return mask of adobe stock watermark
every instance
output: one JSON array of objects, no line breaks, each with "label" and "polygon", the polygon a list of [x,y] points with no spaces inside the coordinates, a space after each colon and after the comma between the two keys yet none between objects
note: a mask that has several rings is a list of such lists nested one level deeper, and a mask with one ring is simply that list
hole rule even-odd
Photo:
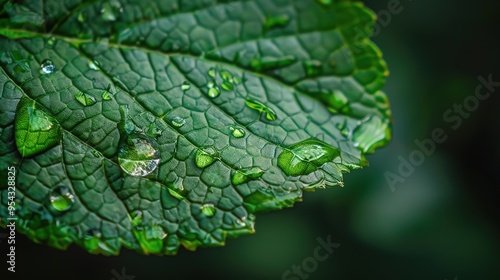
[{"label": "adobe stock watermark", "polygon": [[[448,135],[443,128],[438,127],[434,129],[429,137],[422,140],[418,139],[414,141],[416,148],[409,153],[407,157],[398,156],[399,164],[396,172],[390,172],[388,171],[384,173],[385,178],[393,193],[397,184],[402,183],[414,173],[415,169],[423,164],[427,158],[435,153],[437,144],[441,144],[447,141]],[[460,104],[455,104],[443,113],[443,121],[450,125],[452,130],[457,130],[462,126],[464,119],[468,119],[479,107],[481,102],[487,100],[495,92],[497,87],[500,87],[500,82],[495,82],[491,74],[486,78],[480,76],[477,78],[480,83],[476,86],[475,93],[466,97]]]},{"label": "adobe stock watermark", "polygon": [[312,273],[313,273],[318,269],[319,263],[325,261],[333,254],[334,250],[342,244],[336,243],[331,242],[331,235],[327,235],[326,241],[319,237],[316,239],[319,244],[313,251],[312,255],[303,259],[299,265],[293,265],[290,269],[285,271],[282,275],[281,280],[293,280],[308,279]]},{"label": "adobe stock watermark", "polygon": [[121,274],[117,271],[114,269],[111,270],[111,272],[113,276],[114,277],[110,279],[112,280],[131,280],[135,279],[136,276],[126,274],[125,268],[124,266],[121,270]]}]

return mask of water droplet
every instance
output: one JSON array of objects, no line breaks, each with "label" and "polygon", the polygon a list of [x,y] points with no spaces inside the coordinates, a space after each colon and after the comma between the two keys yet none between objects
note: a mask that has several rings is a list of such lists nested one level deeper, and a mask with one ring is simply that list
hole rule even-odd
[{"label": "water droplet", "polygon": [[278,165],[286,175],[291,176],[307,175],[315,171],[325,163],[333,161],[336,158],[340,156],[340,151],[336,148],[316,139],[308,139],[292,145],[287,148],[285,148],[278,158]]},{"label": "water droplet", "polygon": [[152,139],[144,135],[134,134],[130,134],[121,145],[118,155],[118,161],[120,166],[123,171],[130,175],[138,177],[143,177],[148,175],[155,171],[159,164],[160,160],[160,154],[158,144]]},{"label": "water droplet", "polygon": [[50,201],[53,208],[58,211],[66,211],[70,209],[73,205],[75,201],[74,195],[68,187],[60,186],[61,187],[57,187],[51,191],[50,196]]},{"label": "water droplet", "polygon": [[225,81],[232,83],[233,81],[233,77],[231,73],[225,70],[222,70],[220,73],[220,77]]},{"label": "water droplet", "polygon": [[185,125],[186,124],[186,120],[183,118],[179,116],[175,116],[170,119],[171,124],[174,126],[179,128]]},{"label": "water droplet", "polygon": [[250,65],[254,70],[259,71],[259,72],[282,67],[287,66],[294,63],[296,61],[296,57],[292,55],[287,55],[289,56],[279,57],[268,57],[270,56],[259,58],[260,57],[253,58]]},{"label": "water droplet", "polygon": [[47,115],[41,110],[37,109],[34,102],[28,99],[22,98],[16,110],[15,129],[15,138],[18,151],[24,156],[29,156],[45,150],[59,143],[61,138],[61,132],[55,119]]},{"label": "water droplet", "polygon": [[233,137],[237,138],[241,138],[245,136],[246,133],[245,132],[243,129],[235,126],[231,126],[233,127],[230,127],[230,129],[232,132]]},{"label": "water droplet", "polygon": [[43,73],[46,74],[50,74],[54,72],[55,68],[55,66],[51,59],[46,59],[44,60],[43,60],[40,66]]},{"label": "water droplet", "polygon": [[213,204],[207,203],[208,204],[203,204],[201,208],[202,213],[207,216],[210,217],[214,216],[216,210]]},{"label": "water droplet", "polygon": [[307,77],[308,76],[315,76],[321,73],[322,64],[320,61],[316,60],[312,60],[308,61],[304,61],[303,64],[305,68]]},{"label": "water droplet", "polygon": [[209,97],[214,98],[220,95],[220,90],[217,85],[212,84],[214,83],[209,83],[209,87],[208,94]]},{"label": "water droplet", "polygon": [[365,153],[371,153],[377,148],[385,145],[391,138],[389,120],[382,120],[378,115],[372,115],[359,122],[357,127],[353,131],[353,135],[352,139],[355,147]]},{"label": "water droplet", "polygon": [[78,22],[83,23],[86,21],[86,17],[84,13],[82,12],[79,13],[77,18]]},{"label": "water droplet", "polygon": [[328,108],[331,112],[336,113],[345,109],[349,102],[348,98],[343,94],[343,92],[337,90],[333,90],[333,92],[328,92],[322,93],[321,97],[323,101],[327,104]]},{"label": "water droplet", "polygon": [[107,91],[103,91],[101,96],[103,100],[104,100],[108,101],[112,99],[110,92],[106,90]]},{"label": "water droplet", "polygon": [[90,106],[95,104],[96,103],[96,99],[92,96],[88,94],[81,92],[77,92],[75,95],[75,99],[81,104],[85,106]]},{"label": "water droplet", "polygon": [[89,64],[89,68],[93,70],[98,71],[100,70],[100,63],[96,60],[92,61],[89,61],[88,66]]},{"label": "water droplet", "polygon": [[209,73],[207,74],[213,78],[215,78],[216,74],[215,75],[216,70],[214,68],[210,68],[208,72]]},{"label": "water droplet", "polygon": [[199,148],[196,153],[195,161],[196,165],[200,168],[204,168],[210,165],[215,162],[217,157],[218,157],[218,153],[214,146],[208,146],[210,147]]},{"label": "water droplet", "polygon": [[272,16],[266,17],[265,21],[263,25],[265,31],[275,28],[282,27],[287,25],[289,21],[289,16],[287,15],[279,15],[275,16]]},{"label": "water droplet", "polygon": [[174,197],[179,200],[180,200],[184,199],[187,194],[183,184],[183,178],[178,177],[174,182],[173,184],[169,184],[167,188],[169,193]]},{"label": "water droplet", "polygon": [[231,82],[225,81],[224,81],[221,86],[224,90],[228,91],[232,91],[234,90],[234,86]]},{"label": "water droplet", "polygon": [[50,46],[53,46],[55,42],[55,38],[52,37],[47,40],[47,44]]},{"label": "water droplet", "polygon": [[181,89],[184,91],[186,91],[190,89],[191,88],[191,84],[187,81],[186,81],[181,85]]},{"label": "water droplet", "polygon": [[258,167],[253,167],[249,168],[244,168],[236,171],[233,176],[232,178],[232,182],[234,186],[242,184],[247,182],[253,180],[260,178],[265,172],[265,171]]},{"label": "water droplet", "polygon": [[268,120],[272,121],[277,119],[277,116],[274,110],[270,108],[263,103],[257,100],[250,98],[245,99],[245,103],[248,107],[257,111],[260,113],[264,113],[267,120]]},{"label": "water droplet", "polygon": [[236,76],[233,78],[233,82],[236,86],[237,85],[241,84],[242,81],[240,80],[242,79]]}]

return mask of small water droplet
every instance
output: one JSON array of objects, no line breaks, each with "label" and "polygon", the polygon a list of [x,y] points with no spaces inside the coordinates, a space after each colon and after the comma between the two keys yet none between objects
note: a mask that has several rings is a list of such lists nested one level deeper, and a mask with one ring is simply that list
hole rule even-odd
[{"label": "small water droplet", "polygon": [[43,60],[40,66],[43,73],[46,74],[50,74],[54,72],[55,68],[55,66],[51,59],[46,59],[44,60]]},{"label": "small water droplet", "polygon": [[186,91],[190,89],[191,88],[191,84],[187,81],[186,81],[181,85],[181,89],[184,91]]},{"label": "small water droplet", "polygon": [[260,178],[265,172],[265,171],[258,167],[253,167],[249,168],[244,168],[236,171],[233,176],[232,178],[232,182],[234,186],[242,184],[247,182],[253,180]]},{"label": "small water droplet", "polygon": [[289,56],[277,57],[272,57],[268,56],[264,57],[257,57],[253,59],[252,60],[250,66],[255,70],[259,72],[287,66],[296,62],[296,57],[292,55],[287,55]]},{"label": "small water droplet", "polygon": [[167,189],[170,194],[171,195],[177,199],[180,200],[184,199],[187,194],[183,183],[183,178],[179,177],[174,181],[174,183],[168,185]]},{"label": "small water droplet", "polygon": [[106,91],[103,91],[101,96],[103,100],[104,100],[108,101],[112,99],[111,95],[109,91],[105,90]]},{"label": "small water droplet", "polygon": [[215,75],[216,70],[214,68],[210,68],[208,71],[208,75],[212,77],[213,78],[215,78],[216,74]]},{"label": "small water droplet", "polygon": [[148,175],[155,171],[159,164],[160,160],[160,154],[158,144],[152,139],[144,135],[136,134],[130,134],[120,146],[120,149],[118,155],[118,161],[121,168],[124,172],[132,176],[143,177]]},{"label": "small water droplet", "polygon": [[245,104],[250,108],[259,112],[260,113],[264,113],[267,120],[273,121],[277,119],[277,116],[274,110],[267,106],[263,103],[257,100],[250,98],[245,99]]},{"label": "small water droplet", "polygon": [[98,71],[100,70],[100,63],[96,60],[92,60],[94,61],[89,61],[88,66],[89,64],[89,68],[93,70]]},{"label": "small water droplet", "polygon": [[334,113],[345,110],[347,105],[349,104],[349,100],[348,99],[344,94],[343,92],[336,90],[331,91],[333,92],[328,92],[322,93],[320,97],[327,105],[329,110]]},{"label": "small water droplet", "polygon": [[49,46],[53,46],[55,42],[55,38],[53,37],[49,38],[49,40],[48,38],[47,43]]},{"label": "small water droplet", "polygon": [[201,208],[202,213],[207,216],[210,217],[214,216],[216,210],[213,204],[209,203],[205,204],[203,204]]},{"label": "small water droplet", "polygon": [[278,165],[286,175],[291,176],[307,175],[315,171],[324,164],[331,161],[340,156],[340,151],[336,148],[316,139],[308,139],[292,145],[287,148],[285,148],[278,158]]},{"label": "small water droplet", "polygon": [[217,157],[218,157],[218,153],[214,146],[208,146],[210,147],[199,148],[196,153],[195,160],[196,165],[200,168],[204,168],[210,165],[215,162]]},{"label": "small water droplet", "polygon": [[316,60],[310,60],[308,61],[304,61],[303,64],[305,68],[307,77],[308,76],[315,76],[321,73],[322,68],[322,64],[320,61]]},{"label": "small water droplet", "polygon": [[85,106],[90,106],[95,104],[96,103],[96,99],[92,96],[88,94],[81,92],[77,92],[75,95],[75,99],[81,104]]},{"label": "small water droplet", "polygon": [[232,136],[236,138],[241,138],[245,136],[246,134],[246,132],[241,128],[235,126],[231,126],[230,129],[232,133]]},{"label": "small water droplet", "polygon": [[267,31],[271,29],[286,26],[289,22],[289,16],[287,15],[277,15],[273,16],[266,17],[263,25],[264,29],[264,31]]},{"label": "small water droplet", "polygon": [[225,81],[224,81],[221,86],[224,90],[228,91],[232,91],[234,90],[234,86],[231,82]]},{"label": "small water droplet", "polygon": [[78,22],[83,23],[85,22],[86,18],[85,14],[82,12],[79,13],[77,18]]},{"label": "small water droplet", "polygon": [[357,127],[353,129],[353,134],[352,138],[354,146],[360,150],[365,153],[371,153],[378,147],[384,146],[391,138],[389,121],[387,118],[384,122],[378,115],[372,115],[359,122]]},{"label": "small water droplet", "polygon": [[225,81],[232,83],[233,81],[233,75],[229,72],[225,70],[222,70],[219,74],[221,78]]},{"label": "small water droplet", "polygon": [[214,98],[218,97],[220,94],[220,90],[217,85],[211,84],[209,82],[208,88],[209,86],[208,95],[209,97]]},{"label": "small water droplet", "polygon": [[51,191],[50,196],[50,202],[53,208],[58,211],[66,211],[70,209],[73,205],[75,201],[74,195],[68,187],[60,186],[61,187],[57,187]]},{"label": "small water droplet", "polygon": [[115,12],[111,6],[112,5],[108,2],[106,2],[101,5],[100,14],[101,12],[101,18],[105,21],[112,22],[110,21],[115,21],[117,18]]},{"label": "small water droplet", "polygon": [[186,124],[186,120],[183,118],[179,116],[175,116],[170,119],[171,124],[174,126],[179,128],[185,125]]}]

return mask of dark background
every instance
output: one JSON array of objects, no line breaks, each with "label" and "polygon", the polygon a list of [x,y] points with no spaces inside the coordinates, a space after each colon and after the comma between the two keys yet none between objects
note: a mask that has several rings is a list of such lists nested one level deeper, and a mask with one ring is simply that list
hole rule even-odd
[{"label": "dark background", "polygon": [[[303,202],[290,209],[257,215],[256,234],[229,240],[223,248],[202,248],[196,252],[180,251],[176,257],[143,256],[124,249],[119,257],[91,256],[81,248],[72,246],[66,252],[35,244],[19,234],[17,240],[16,277],[20,279],[113,279],[113,270],[135,276],[135,280],[154,279],[195,279],[195,274],[207,279],[281,279],[284,272],[313,254],[318,244],[317,238],[328,239],[341,244],[328,259],[319,263],[316,270],[308,274],[308,279],[427,279],[431,280],[500,279],[500,249],[498,215],[498,172],[500,152],[499,124],[500,117],[499,88],[462,122],[456,130],[442,118],[444,113],[474,94],[480,75],[486,78],[491,74],[494,81],[500,81],[498,46],[499,26],[498,1],[458,1],[402,0],[402,13],[392,15],[373,39],[382,50],[392,73],[385,88],[391,102],[394,118],[393,140],[389,146],[368,157],[371,167],[345,175],[345,187],[305,193]],[[385,171],[397,174],[400,157],[406,158],[417,148],[413,141],[429,138],[434,128],[442,128],[448,137],[403,183],[398,183],[393,192],[384,176]],[[376,12],[387,9],[388,0],[365,2]],[[5,272],[5,262],[0,274],[15,278]]]}]

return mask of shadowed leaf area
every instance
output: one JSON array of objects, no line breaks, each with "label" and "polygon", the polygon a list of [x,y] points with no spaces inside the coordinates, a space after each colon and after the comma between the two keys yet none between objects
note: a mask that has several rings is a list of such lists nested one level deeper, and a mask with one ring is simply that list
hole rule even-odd
[{"label": "shadowed leaf area", "polygon": [[74,243],[95,254],[116,255],[124,247],[145,254],[176,254],[180,246],[193,250],[200,246],[223,246],[226,238],[254,232],[255,213],[289,207],[301,200],[303,191],[343,185],[342,173],[367,165],[365,155],[386,144],[390,139],[391,116],[387,97],[380,91],[389,73],[380,52],[365,34],[356,33],[357,29],[370,30],[375,15],[360,2],[299,0],[295,1],[262,0],[250,1],[149,1],[33,1],[3,1],[0,10],[0,151],[1,189],[0,226],[8,225],[7,167],[16,166],[16,202],[17,230],[36,242],[62,249]]}]

